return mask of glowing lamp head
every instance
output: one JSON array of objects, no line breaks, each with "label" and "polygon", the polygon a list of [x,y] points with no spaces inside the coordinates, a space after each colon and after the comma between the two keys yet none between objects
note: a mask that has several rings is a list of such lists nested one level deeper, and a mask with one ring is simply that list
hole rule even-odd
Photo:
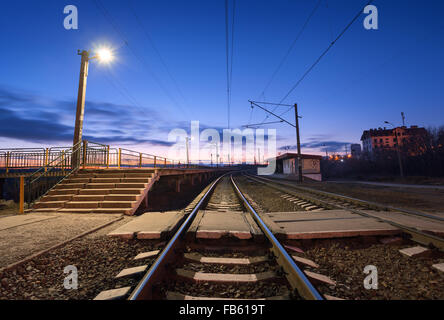
[{"label": "glowing lamp head", "polygon": [[112,51],[110,49],[106,48],[102,48],[97,51],[97,57],[99,61],[100,62],[104,63],[108,63],[112,61],[113,59]]}]

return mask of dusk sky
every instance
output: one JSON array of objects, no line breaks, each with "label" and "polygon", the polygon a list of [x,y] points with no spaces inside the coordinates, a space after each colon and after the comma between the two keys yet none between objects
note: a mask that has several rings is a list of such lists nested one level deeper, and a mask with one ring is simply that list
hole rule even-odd
[{"label": "dusk sky", "polygon": [[[103,45],[113,48],[116,60],[107,66],[91,61],[86,96],[84,137],[90,140],[162,155],[166,153],[168,132],[176,127],[190,129],[190,121],[199,120],[203,128],[227,128],[227,93],[225,11],[225,0],[160,1],[60,0],[1,2],[0,23],[2,46],[0,58],[0,148],[47,146],[69,146],[72,142],[80,64],[78,49],[93,50]],[[406,125],[444,126],[444,3],[440,0],[411,1],[375,0],[379,15],[379,30],[365,30],[363,13],[283,103],[299,105],[303,153],[324,153],[324,144],[330,152],[344,152],[345,144],[359,143],[363,130],[384,126],[384,120],[401,125],[401,111],[406,114]],[[245,124],[263,122],[266,113],[256,108],[252,113],[248,100],[279,102],[368,1],[364,0],[320,0],[256,0],[236,0],[235,5],[232,73],[231,128],[239,128]],[[285,124],[267,126],[278,130],[278,147],[295,144],[295,129]],[[66,30],[63,25],[65,5],[77,5],[79,16],[78,30]],[[281,68],[265,91],[267,84],[314,8],[317,8]],[[230,47],[233,0],[229,4]],[[283,116],[294,122],[294,112],[290,111]],[[277,113],[287,110],[280,106]]]}]

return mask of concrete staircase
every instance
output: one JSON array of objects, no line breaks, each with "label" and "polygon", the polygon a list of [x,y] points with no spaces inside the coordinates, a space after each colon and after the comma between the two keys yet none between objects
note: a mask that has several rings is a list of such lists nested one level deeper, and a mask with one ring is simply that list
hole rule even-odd
[{"label": "concrete staircase", "polygon": [[37,202],[33,205],[33,211],[48,212],[93,213],[120,213],[129,215],[133,215],[152,186],[159,178],[159,172],[155,169],[98,169],[94,170],[81,170],[72,176],[59,183]]}]

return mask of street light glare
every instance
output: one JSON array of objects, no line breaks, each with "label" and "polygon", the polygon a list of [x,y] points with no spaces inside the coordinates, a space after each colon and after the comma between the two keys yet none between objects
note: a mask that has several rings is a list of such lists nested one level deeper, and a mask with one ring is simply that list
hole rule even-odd
[{"label": "street light glare", "polygon": [[113,57],[112,52],[110,49],[106,48],[102,48],[97,51],[97,56],[99,61],[105,63],[107,63],[113,60]]}]

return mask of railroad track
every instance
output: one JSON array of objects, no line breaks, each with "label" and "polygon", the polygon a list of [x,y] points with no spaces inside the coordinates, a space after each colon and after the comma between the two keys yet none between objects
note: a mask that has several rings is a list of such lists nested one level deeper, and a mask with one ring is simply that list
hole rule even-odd
[{"label": "railroad track", "polygon": [[424,245],[444,251],[444,238],[407,226],[389,220],[373,216],[364,210],[372,210],[396,211],[406,215],[421,217],[423,219],[427,219],[431,221],[442,222],[444,218],[420,212],[385,205],[345,196],[329,192],[322,191],[300,186],[285,182],[247,174],[246,178],[265,185],[282,193],[281,197],[296,204],[309,211],[316,211],[326,209],[336,209],[347,210],[355,214],[376,219],[394,226],[400,229],[411,237],[410,239],[420,244]]},{"label": "railroad track", "polygon": [[[100,293],[97,299],[118,298],[127,298],[131,300],[162,299],[185,299],[189,300],[204,299],[300,299],[321,300],[332,297],[321,295],[310,280],[313,275],[310,271],[300,269],[294,257],[288,253],[292,248],[281,244],[274,236],[237,185],[233,177],[224,175],[207,187],[189,206],[186,218],[169,241],[161,251],[148,252],[144,256],[157,257],[150,267],[140,268],[138,275],[145,271],[143,276],[136,286],[133,285]],[[263,233],[263,237],[248,240],[230,239],[211,241],[187,237],[187,233],[192,229],[193,221],[201,210],[210,210],[222,215],[228,211],[232,214],[251,215],[249,219]],[[135,273],[125,272],[130,275]]]}]

